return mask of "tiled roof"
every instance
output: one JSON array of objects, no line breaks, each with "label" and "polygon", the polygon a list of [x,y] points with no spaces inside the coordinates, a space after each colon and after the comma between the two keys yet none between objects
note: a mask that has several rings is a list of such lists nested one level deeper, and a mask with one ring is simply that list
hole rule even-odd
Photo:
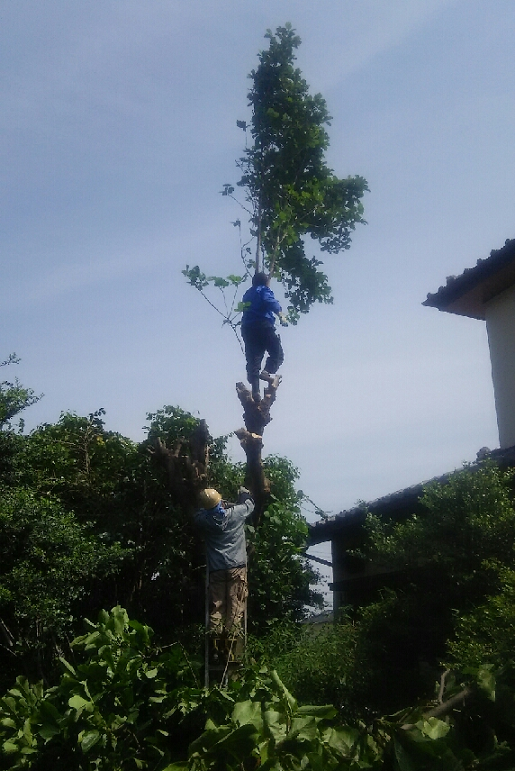
[{"label": "tiled roof", "polygon": [[446,286],[441,286],[436,293],[428,294],[422,305],[438,308],[440,310],[481,319],[485,318],[484,304],[505,289],[515,283],[515,239],[508,240],[501,249],[492,251],[489,257],[485,259],[479,259],[474,267],[466,270],[460,275],[447,277]]},{"label": "tiled roof", "polygon": [[[367,512],[383,517],[394,516],[398,518],[415,512],[419,499],[427,485],[434,482],[445,483],[454,472],[449,472],[443,475],[409,487],[366,503],[361,504],[332,516],[308,525],[309,533],[308,540],[310,545],[331,540],[336,535],[341,535],[360,528],[364,522]],[[489,457],[504,467],[515,466],[515,446],[508,448],[491,451],[487,448],[482,448],[477,454],[477,461],[469,467],[477,468],[482,460]]]}]

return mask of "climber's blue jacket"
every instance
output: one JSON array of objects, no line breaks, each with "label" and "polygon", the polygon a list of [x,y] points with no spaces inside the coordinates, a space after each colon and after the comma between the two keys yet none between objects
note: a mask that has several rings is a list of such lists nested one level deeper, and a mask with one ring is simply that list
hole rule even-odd
[{"label": "climber's blue jacket", "polygon": [[243,311],[242,322],[242,327],[265,324],[274,326],[275,322],[275,315],[282,311],[281,305],[276,299],[272,290],[265,285],[260,285],[255,287],[250,287],[243,296],[242,302],[251,304]]}]

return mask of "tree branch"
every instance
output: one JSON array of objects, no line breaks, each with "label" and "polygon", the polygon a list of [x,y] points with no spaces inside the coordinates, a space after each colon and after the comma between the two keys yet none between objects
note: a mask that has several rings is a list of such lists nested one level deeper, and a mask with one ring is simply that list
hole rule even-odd
[{"label": "tree branch", "polygon": [[[447,714],[457,707],[463,705],[465,700],[475,695],[476,691],[473,687],[467,687],[446,701],[441,703],[422,715],[423,719],[427,719],[431,717],[435,717],[439,718]],[[401,730],[410,730],[416,725],[412,723],[406,723],[401,726]]]}]

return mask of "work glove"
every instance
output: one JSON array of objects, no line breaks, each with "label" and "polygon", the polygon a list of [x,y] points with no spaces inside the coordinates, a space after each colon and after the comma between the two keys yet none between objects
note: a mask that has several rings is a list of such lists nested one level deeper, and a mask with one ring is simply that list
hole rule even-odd
[{"label": "work glove", "polygon": [[283,313],[282,312],[278,314],[278,315],[281,326],[285,327],[288,326],[287,316]]}]

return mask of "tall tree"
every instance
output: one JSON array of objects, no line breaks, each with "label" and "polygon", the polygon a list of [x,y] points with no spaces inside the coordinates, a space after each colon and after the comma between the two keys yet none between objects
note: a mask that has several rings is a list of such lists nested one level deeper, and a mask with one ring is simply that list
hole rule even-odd
[{"label": "tall tree", "polygon": [[324,98],[319,94],[311,95],[299,69],[294,67],[295,51],[302,42],[289,24],[277,29],[275,35],[268,29],[269,48],[259,54],[259,67],[251,72],[252,87],[248,95],[252,113],[250,131],[253,142],[238,163],[243,175],[238,183],[245,191],[251,214],[250,220],[252,232],[256,237],[255,270],[264,269],[283,282],[290,302],[289,315],[294,321],[300,313],[306,313],[314,302],[331,302],[331,292],[326,275],[317,268],[323,263],[307,256],[304,238],[307,234],[320,243],[322,251],[337,253],[350,247],[350,234],[356,223],[364,222],[361,199],[368,188],[365,178],[357,176],[339,179],[327,165],[324,155],[330,143],[326,127],[331,121]]},{"label": "tall tree", "polygon": [[[240,229],[240,244],[244,275],[206,276],[197,265],[182,271],[188,280],[217,311],[237,336],[243,304],[237,302],[239,290],[253,272],[263,271],[282,283],[288,300],[288,318],[293,324],[317,302],[332,303],[332,297],[327,275],[320,268],[322,260],[307,254],[306,236],[318,242],[321,251],[335,254],[350,248],[351,234],[357,223],[364,223],[362,199],[368,188],[366,180],[359,176],[338,179],[324,158],[330,142],[326,128],[331,120],[324,98],[319,94],[312,95],[299,69],[295,67],[296,51],[301,42],[289,23],[274,32],[267,30],[268,49],[260,52],[258,67],[249,74],[252,84],[248,97],[252,112],[250,122],[239,120],[237,124],[251,140],[237,163],[242,175],[237,185],[244,191],[244,202],[238,201],[248,216],[249,236],[243,239],[241,219],[232,223]],[[265,391],[265,398],[257,405],[244,383],[236,383],[237,392],[244,411],[245,428],[236,431],[247,458],[247,481],[257,500],[255,519],[257,523],[268,499],[269,486],[263,470],[261,454],[263,432],[270,419],[270,412],[279,383],[277,378]],[[222,293],[223,301],[218,307],[206,291],[210,285]],[[228,183],[223,186],[222,194],[237,200],[234,186]]]},{"label": "tall tree", "polygon": [[[16,459],[21,440],[20,434],[23,430],[24,422],[20,415],[22,411],[38,401],[42,397],[36,395],[32,389],[27,389],[20,384],[17,378],[11,381],[6,380],[0,381],[0,484],[14,481],[16,474]],[[15,353],[11,353],[6,360],[0,363],[0,368],[18,364],[19,360]]]},{"label": "tall tree", "polygon": [[[252,140],[237,163],[243,175],[237,184],[245,193],[244,208],[248,215],[250,238],[242,244],[242,257],[246,272],[264,270],[282,282],[289,302],[288,315],[293,324],[317,302],[332,303],[332,297],[327,275],[320,269],[321,260],[307,255],[305,237],[309,236],[318,242],[322,251],[335,254],[350,248],[351,234],[357,223],[364,223],[362,199],[368,188],[366,180],[360,176],[338,178],[324,160],[330,141],[326,128],[332,121],[322,94],[312,95],[299,69],[295,67],[295,52],[301,42],[291,25],[287,24],[274,32],[268,30],[265,36],[269,41],[269,48],[259,53],[259,66],[249,74],[252,84],[248,97],[252,113],[250,122],[236,121]],[[188,265],[184,273],[191,284],[203,292],[210,283],[223,292],[244,282],[245,277],[231,275],[226,278],[208,277],[196,266],[190,269]],[[228,323],[236,325],[240,308],[234,301],[219,311]],[[223,186],[222,194],[236,199],[234,186],[228,183]],[[241,228],[241,220],[234,223]]]},{"label": "tall tree", "polygon": [[[0,429],[7,430],[13,430],[13,418],[17,417],[22,411],[38,401],[42,397],[36,395],[32,389],[27,389],[20,384],[16,377],[14,382],[6,381],[0,382]],[[19,363],[19,359],[15,353],[11,353],[6,360],[0,363],[0,368]],[[20,427],[23,428],[23,422]]]}]

